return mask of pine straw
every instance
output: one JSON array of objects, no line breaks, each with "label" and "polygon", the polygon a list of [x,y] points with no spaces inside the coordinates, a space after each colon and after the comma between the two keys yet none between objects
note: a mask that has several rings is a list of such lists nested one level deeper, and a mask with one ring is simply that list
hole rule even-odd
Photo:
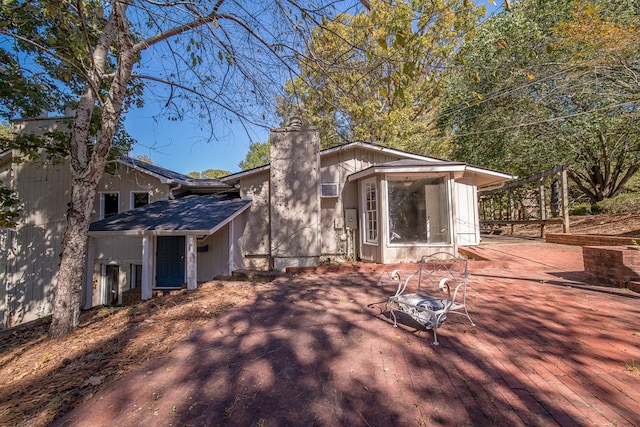
[{"label": "pine straw", "polygon": [[82,314],[80,327],[73,333],[60,339],[50,340],[47,335],[50,317],[0,333],[0,425],[15,426],[45,426],[126,374],[138,368],[147,361],[167,355],[178,342],[188,337],[194,330],[203,326],[224,310],[254,295],[270,285],[245,282],[217,282],[204,283],[195,291],[157,298],[129,307],[107,307],[92,309]]}]

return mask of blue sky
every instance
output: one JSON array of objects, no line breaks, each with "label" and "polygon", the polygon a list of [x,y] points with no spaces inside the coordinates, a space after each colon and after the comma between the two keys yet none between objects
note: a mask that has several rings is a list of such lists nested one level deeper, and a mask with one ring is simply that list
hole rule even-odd
[{"label": "blue sky", "polygon": [[[133,149],[131,155],[135,157],[142,155],[150,157],[154,163],[174,171],[185,174],[194,171],[203,171],[209,169],[219,169],[235,172],[241,171],[238,164],[244,159],[252,142],[266,142],[268,138],[268,129],[251,127],[247,135],[247,130],[238,123],[227,125],[223,128],[216,129],[215,139],[208,142],[210,135],[200,130],[195,122],[190,121],[174,122],[162,118],[154,119],[158,110],[153,102],[149,102],[143,109],[133,110],[127,113],[125,125],[127,130],[138,142]],[[502,8],[502,0],[496,0],[497,6],[486,0],[478,2],[486,5],[488,15]]]},{"label": "blue sky", "polygon": [[216,130],[215,140],[208,142],[210,134],[202,132],[192,121],[174,122],[162,118],[154,119],[157,110],[154,105],[150,104],[144,108],[131,111],[127,114],[125,125],[127,130],[138,142],[134,147],[131,155],[135,157],[142,155],[150,157],[153,163],[174,171],[185,174],[194,171],[200,172],[209,169],[219,169],[235,172],[241,171],[238,164],[244,159],[252,142],[266,142],[268,138],[268,130],[259,128],[251,128],[251,137],[240,124]]}]

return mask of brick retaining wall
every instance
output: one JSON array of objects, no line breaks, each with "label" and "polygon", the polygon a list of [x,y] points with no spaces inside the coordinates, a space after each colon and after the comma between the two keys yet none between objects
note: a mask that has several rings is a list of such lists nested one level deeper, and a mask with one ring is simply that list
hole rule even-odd
[{"label": "brick retaining wall", "polygon": [[634,241],[640,244],[640,237],[625,237],[609,235],[589,234],[554,233],[547,233],[545,237],[547,243],[555,243],[568,245],[589,246],[624,246],[635,245]]},{"label": "brick retaining wall", "polygon": [[585,273],[589,278],[605,285],[626,288],[637,291],[637,283],[640,278],[640,250],[630,249],[620,246],[596,246],[598,247],[585,246],[583,249],[583,258]]}]

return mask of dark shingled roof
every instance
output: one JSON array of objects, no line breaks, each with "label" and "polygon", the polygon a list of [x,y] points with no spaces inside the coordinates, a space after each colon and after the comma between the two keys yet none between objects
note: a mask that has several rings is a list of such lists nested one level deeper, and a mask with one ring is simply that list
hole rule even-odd
[{"label": "dark shingled roof", "polygon": [[164,232],[168,234],[175,232],[174,234],[200,232],[205,235],[213,231],[227,222],[248,207],[252,201],[246,199],[220,194],[210,194],[206,195],[190,195],[170,200],[159,201],[90,224],[89,232],[109,232],[117,234],[122,234]]},{"label": "dark shingled roof", "polygon": [[192,178],[186,175],[166,169],[162,167],[141,161],[141,160],[124,156],[120,160],[123,164],[140,169],[146,172],[171,181],[182,184],[186,188],[204,188],[209,189],[218,187],[222,189],[226,188],[230,188],[230,186],[224,183],[220,179]]},{"label": "dark shingled roof", "polygon": [[129,157],[125,157],[122,159],[126,162],[129,162],[138,167],[166,178],[178,181],[192,181],[193,179],[188,176],[175,172],[157,165],[155,165],[136,159]]}]

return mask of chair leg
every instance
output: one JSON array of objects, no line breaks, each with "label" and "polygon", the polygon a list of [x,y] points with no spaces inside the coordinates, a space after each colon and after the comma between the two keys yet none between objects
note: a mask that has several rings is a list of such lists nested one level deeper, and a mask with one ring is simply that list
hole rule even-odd
[{"label": "chair leg", "polygon": [[394,320],[393,327],[397,328],[397,319],[395,314],[395,310],[394,309],[389,307],[389,311],[390,311],[392,316]]},{"label": "chair leg", "polygon": [[440,323],[441,318],[443,317],[445,313],[442,313],[438,314],[434,313],[431,320],[432,322],[433,327],[432,327],[434,334],[434,340],[433,345],[439,345],[439,343],[437,339],[437,332],[438,326]]},{"label": "chair leg", "polygon": [[470,317],[470,316],[466,308],[466,304],[464,307],[464,309],[465,313],[471,325],[475,327],[476,325],[472,320]]}]

